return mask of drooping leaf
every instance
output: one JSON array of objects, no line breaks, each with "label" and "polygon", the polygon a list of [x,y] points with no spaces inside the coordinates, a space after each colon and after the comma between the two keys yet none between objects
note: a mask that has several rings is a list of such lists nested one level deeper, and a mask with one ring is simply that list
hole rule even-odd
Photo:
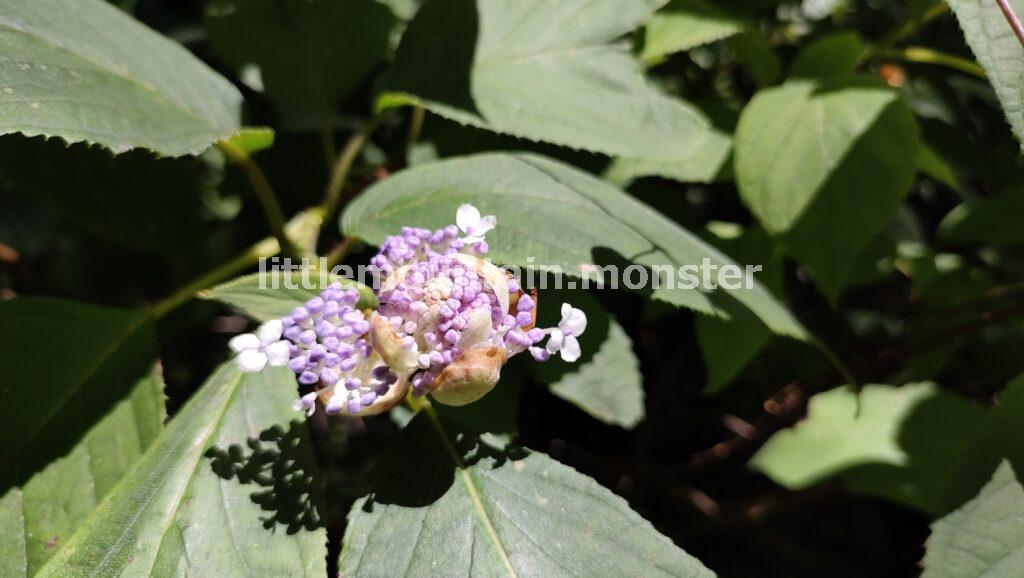
[{"label": "drooping leaf", "polygon": [[1003,461],[990,480],[975,498],[933,524],[932,533],[926,544],[923,578],[960,578],[970,576],[983,576],[993,578],[1011,578],[1019,575],[1024,563],[1024,488],[1018,480],[1011,465]]},{"label": "drooping leaf", "polygon": [[0,171],[22,190],[39,198],[59,215],[97,236],[142,251],[175,255],[198,252],[205,230],[202,197],[204,191],[212,189],[218,174],[205,163],[195,158],[155,158],[148,151],[133,151],[115,157],[105,150],[80,144],[68,146],[57,140],[27,139],[19,135],[0,136]]},{"label": "drooping leaf", "polygon": [[299,2],[256,0],[215,0],[206,6],[206,25],[213,46],[225,59],[238,68],[251,64],[258,67],[266,92],[288,109],[323,116],[350,96],[384,58],[395,19],[386,6],[374,0],[306,0]]},{"label": "drooping leaf", "polygon": [[991,197],[969,201],[959,206],[947,215],[940,225],[939,234],[944,240],[961,243],[973,243],[999,245],[1019,243],[1024,242],[1024,227],[1021,227],[1020,215],[1024,214],[1024,188],[1016,188]]},{"label": "drooping leaf", "polygon": [[659,176],[685,183],[710,183],[715,181],[727,166],[732,152],[732,138],[723,132],[712,129],[699,149],[681,158],[668,161],[662,160],[620,158],[614,160],[605,173],[605,178],[614,183],[620,184],[628,182],[640,177]]},{"label": "drooping leaf", "polygon": [[[470,201],[486,214],[496,214],[499,226],[488,237],[492,257],[497,263],[548,270],[557,267],[566,275],[594,278],[598,268],[631,261],[647,267],[668,266],[674,276],[682,265],[699,267],[705,258],[718,267],[731,262],[728,258],[664,216],[607,183],[558,162],[533,155],[517,154],[482,154],[412,167],[370,188],[347,207],[342,220],[345,233],[377,244],[403,226],[441,227],[452,222],[457,206]],[[712,294],[686,288],[678,281],[671,290],[664,283],[653,295],[677,305],[711,313],[723,311],[713,301],[732,297],[746,306],[777,333],[803,338],[806,332],[791,315],[756,279],[752,289],[727,290],[721,287]]]},{"label": "drooping leaf", "polygon": [[350,279],[326,274],[322,276],[312,271],[307,276],[302,272],[271,271],[243,276],[199,293],[200,298],[215,300],[236,307],[258,321],[266,321],[288,315],[292,310],[318,294],[331,283],[337,282],[348,288],[354,288],[359,291],[360,297],[357,308],[376,308],[376,297],[371,288]]},{"label": "drooping leaf", "polygon": [[371,495],[356,502],[350,512],[339,565],[342,574],[496,576],[619,575],[710,577],[713,573],[657,532],[622,500],[590,479],[540,454],[506,446],[492,438],[447,430],[422,413],[409,424],[379,464],[371,484]]},{"label": "drooping leaf", "polygon": [[647,20],[659,0],[612,0],[596,3],[585,0],[543,0],[529,4],[514,0],[451,0],[426,2],[404,34],[378,106],[384,107],[412,102],[459,122],[530,139],[627,158],[672,160],[686,157],[702,145],[709,125],[694,108],[662,94],[648,84],[638,62],[618,39]]},{"label": "drooping leaf", "polygon": [[796,56],[790,69],[790,76],[823,79],[832,79],[841,78],[852,73],[859,61],[865,49],[865,44],[856,32],[844,31],[824,36],[807,45]]},{"label": "drooping leaf", "polygon": [[50,298],[20,298],[0,303],[0,373],[3,377],[3,386],[0,390],[0,420],[4,425],[5,436],[0,437],[0,471],[5,472],[6,486],[23,481],[43,467],[72,449],[81,437],[126,397],[139,379],[148,374],[157,355],[155,338],[148,314],[101,307]]},{"label": "drooping leaf", "polygon": [[985,420],[985,411],[953,395],[939,390],[933,384],[915,384],[897,388],[880,385],[866,385],[858,394],[846,388],[839,388],[811,397],[807,419],[777,434],[753,457],[752,465],[786,488],[802,489],[836,474],[854,489],[886,497],[929,512],[941,512],[945,505],[959,461],[968,450],[973,436]]},{"label": "drooping leaf", "polygon": [[257,576],[324,576],[327,538],[317,511],[320,492],[312,473],[314,465],[305,425],[297,420],[292,404],[296,398],[295,376],[286,368],[275,368],[256,374],[241,374],[231,361],[218,369],[172,420],[167,428],[128,476],[109,494],[103,505],[55,555],[38,576],[98,575],[111,576],[168,575],[228,576],[242,574]]},{"label": "drooping leaf", "polygon": [[134,148],[146,148],[168,157],[197,153],[237,131],[241,96],[232,85],[171,40],[163,38],[103,0],[1,0],[0,5],[0,49],[5,61],[0,68],[0,134],[21,133],[30,136],[59,137],[70,143],[85,142],[102,145],[118,154]]},{"label": "drooping leaf", "polygon": [[68,540],[77,528],[96,508],[101,501],[140,458],[162,430],[165,417],[163,386],[159,368],[155,368],[139,380],[132,390],[78,440],[70,451],[31,475],[26,481],[5,486],[0,501],[0,542],[5,543],[0,561],[0,574],[7,576],[32,576]]},{"label": "drooping leaf", "polygon": [[737,130],[735,161],[737,181],[743,200],[771,235],[780,237],[789,253],[809,267],[820,288],[833,300],[847,281],[853,260],[882,228],[905,197],[916,171],[918,132],[912,113],[895,92],[867,78],[824,83],[796,80],[758,94],[744,110]]},{"label": "drooping leaf", "polygon": [[556,355],[550,362],[531,364],[532,375],[540,381],[548,384],[552,393],[568,401],[602,422],[630,429],[643,420],[645,414],[643,382],[632,341],[620,324],[609,314],[597,299],[582,291],[566,289],[541,289],[538,293],[537,323],[539,327],[554,327],[560,321],[562,304],[568,302],[585,313],[588,320],[587,329],[579,338],[582,354],[580,359],[570,364],[559,361]]},{"label": "drooping leaf", "polygon": [[717,9],[703,0],[672,0],[651,17],[647,25],[642,57],[645,61],[657,61],[673,53],[686,51],[699,46],[727,38],[742,31],[746,26],[743,22]]},{"label": "drooping leaf", "polygon": [[[949,0],[949,4],[955,13],[968,43],[979,63],[983,66],[994,89],[1009,123],[1018,141],[1024,142],[1024,74],[1024,50],[996,2],[981,0]],[[1007,0],[1009,6],[1019,15],[1024,14],[1024,0]]]}]

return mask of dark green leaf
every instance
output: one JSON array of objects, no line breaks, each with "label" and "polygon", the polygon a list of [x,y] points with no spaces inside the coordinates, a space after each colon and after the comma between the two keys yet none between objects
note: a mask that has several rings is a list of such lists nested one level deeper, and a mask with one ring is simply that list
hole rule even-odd
[{"label": "dark green leaf", "polygon": [[290,272],[274,271],[267,273],[247,275],[214,287],[199,294],[201,298],[219,301],[238,308],[256,320],[265,321],[282,317],[291,313],[293,309],[318,294],[331,283],[338,282],[348,288],[355,288],[360,292],[359,308],[375,308],[377,299],[371,288],[354,281],[337,276],[319,275],[312,273],[305,275],[299,272]]},{"label": "dark green leaf", "polygon": [[939,228],[939,234],[944,240],[961,243],[971,243],[999,245],[1019,243],[1024,242],[1024,229],[1021,225],[1021,216],[1024,212],[1024,188],[1015,188],[995,196],[966,202],[955,209],[943,220]]},{"label": "dark green leaf", "polygon": [[217,141],[230,136],[237,130],[241,96],[233,86],[177,44],[154,33],[103,0],[0,0],[0,49],[5,61],[0,70],[0,135],[19,132],[29,136],[57,136],[71,143],[82,141],[101,145],[118,154],[134,148],[147,148],[162,155],[175,156],[198,153]]},{"label": "dark green leaf", "polygon": [[647,25],[642,57],[645,61],[657,61],[673,53],[686,51],[698,46],[721,40],[738,33],[745,28],[745,24],[733,17],[720,11],[703,0],[672,0],[651,17]]},{"label": "dark green leaf", "polygon": [[369,496],[358,501],[350,510],[340,563],[341,574],[348,576],[364,575],[531,576],[593,575],[707,577],[715,575],[680,549],[629,508],[625,501],[586,477],[540,454],[500,444],[496,439],[447,430],[421,413],[408,425],[377,467]]},{"label": "dark green leaf", "polygon": [[313,476],[313,461],[306,428],[292,408],[297,393],[294,375],[286,368],[276,368],[256,374],[241,374],[231,362],[221,367],[176,415],[160,438],[125,479],[109,495],[103,505],[58,552],[43,569],[39,576],[99,575],[106,576],[174,575],[213,576],[323,576],[326,571],[326,533],[319,523],[318,504],[320,492]]},{"label": "dark green leaf", "polygon": [[842,78],[852,73],[859,61],[865,49],[865,44],[856,32],[846,31],[831,34],[823,37],[809,44],[798,53],[790,69],[790,76],[824,79],[833,79]]}]

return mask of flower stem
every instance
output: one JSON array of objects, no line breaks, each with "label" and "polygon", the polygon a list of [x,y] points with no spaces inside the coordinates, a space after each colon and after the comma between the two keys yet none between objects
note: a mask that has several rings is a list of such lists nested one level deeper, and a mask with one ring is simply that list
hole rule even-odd
[{"label": "flower stem", "polygon": [[880,58],[900,60],[908,62],[930,64],[942,66],[970,74],[983,79],[987,78],[984,68],[975,62],[967,59],[933,50],[928,48],[912,46],[904,49],[892,49],[877,51],[876,56]]},{"label": "flower stem", "polygon": [[285,253],[298,256],[298,252],[288,237],[285,228],[285,220],[283,211],[275,193],[264,173],[252,159],[249,154],[235,144],[228,141],[222,141],[216,144],[230,161],[239,166],[247,177],[254,192],[262,208],[270,228]]},{"label": "flower stem", "polygon": [[1020,42],[1023,47],[1024,45],[1024,26],[1018,16],[1017,16],[1007,0],[995,0],[1004,16]]},{"label": "flower stem", "polygon": [[343,199],[343,190],[354,162],[374,131],[379,125],[382,119],[382,115],[376,115],[359,131],[352,135],[332,167],[330,179],[326,191],[323,205],[325,222],[328,222],[334,218],[337,211],[341,208]]},{"label": "flower stem", "polygon": [[280,252],[280,245],[277,239],[273,237],[269,237],[257,243],[241,254],[202,275],[180,289],[173,294],[153,305],[151,310],[154,317],[158,320],[188,301],[198,293],[237,274],[258,263],[260,259],[275,256]]}]

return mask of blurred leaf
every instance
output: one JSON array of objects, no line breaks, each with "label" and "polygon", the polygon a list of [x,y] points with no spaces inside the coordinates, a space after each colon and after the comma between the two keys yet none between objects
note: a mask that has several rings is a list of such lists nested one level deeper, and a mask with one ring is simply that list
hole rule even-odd
[{"label": "blurred leaf", "polygon": [[[595,266],[618,265],[623,259],[647,266],[671,266],[673,276],[682,264],[697,266],[705,259],[719,266],[732,263],[727,257],[660,214],[609,184],[568,166],[538,156],[522,154],[481,154],[418,166],[405,170],[365,191],[347,207],[342,219],[344,233],[377,244],[403,226],[440,227],[452,222],[457,206],[471,201],[485,214],[497,215],[499,226],[487,236],[492,249],[488,256],[502,264],[544,269],[558,266],[568,276],[595,278]],[[653,294],[675,304],[710,313],[722,311],[713,301],[733,297],[749,308],[775,332],[799,338],[807,337],[803,328],[779,302],[758,283],[751,290],[719,291],[710,294],[685,288],[678,282],[673,290],[663,287]]]},{"label": "blurred leaf", "polygon": [[39,576],[100,575],[108,576],[171,575],[233,576],[240,572],[255,576],[323,576],[326,571],[326,535],[316,510],[320,492],[313,477],[314,462],[305,426],[297,421],[293,406],[297,387],[292,373],[286,368],[275,368],[256,374],[241,374],[232,361],[220,367],[179,412],[155,444],[106,499],[101,509],[93,515],[45,566]]},{"label": "blurred leaf", "polygon": [[346,288],[356,288],[361,296],[356,306],[361,309],[377,307],[377,299],[371,288],[349,279],[334,275],[298,272],[271,271],[243,276],[201,292],[199,297],[224,303],[236,307],[258,321],[266,321],[283,317],[291,313],[293,309],[304,304],[308,300],[318,295],[330,284],[336,282],[341,284]]},{"label": "blurred leaf", "polygon": [[5,576],[32,576],[56,551],[56,547],[62,545],[96,508],[103,498],[139,459],[161,432],[166,415],[162,379],[157,367],[139,379],[131,391],[89,429],[68,453],[36,472],[26,481],[6,488],[0,500],[0,572]]},{"label": "blurred leaf", "polygon": [[769,86],[777,82],[781,73],[781,64],[768,37],[760,31],[752,30],[731,37],[728,41],[729,47],[735,52],[738,59],[750,73],[758,85],[762,87]]},{"label": "blurred leaf", "polygon": [[163,155],[174,156],[198,153],[237,130],[241,96],[232,85],[171,40],[162,37],[102,0],[0,0],[0,49],[7,63],[0,74],[0,135],[20,132],[29,136],[59,137],[70,143],[83,141],[101,145],[118,154],[134,148],[147,148]]},{"label": "blurred leaf", "polygon": [[706,137],[709,125],[696,108],[660,93],[645,81],[639,62],[618,39],[647,20],[658,0],[608,0],[597,4],[586,0],[541,0],[532,4],[509,0],[449,0],[425,3],[405,33],[391,69],[378,108],[413,103],[458,122],[529,139],[607,154],[632,158],[673,160],[694,153]]},{"label": "blurred leaf", "polygon": [[917,163],[918,170],[923,174],[937,181],[946,185],[955,190],[960,190],[961,186],[953,170],[949,165],[946,160],[941,157],[939,153],[926,144],[922,142],[918,150]]},{"label": "blurred leaf", "polygon": [[273,146],[275,138],[275,133],[272,128],[264,127],[246,127],[241,129],[238,133],[225,141],[224,144],[244,153],[250,156],[258,152],[269,148]]},{"label": "blurred leaf", "polygon": [[213,187],[215,174],[205,162],[194,158],[168,159],[155,157],[147,151],[133,151],[115,157],[105,150],[80,144],[68,146],[58,140],[28,139],[18,135],[0,137],[0,171],[22,190],[39,198],[61,216],[99,237],[142,251],[173,255],[197,253],[204,239],[205,225],[203,218],[202,191]]},{"label": "blurred leaf", "polygon": [[844,77],[852,73],[865,49],[865,45],[859,34],[853,31],[843,31],[824,36],[810,43],[800,50],[794,60],[790,70],[790,77],[803,77],[823,79],[836,79]]},{"label": "blurred leaf", "polygon": [[1002,577],[1011,578],[1018,576],[1024,564],[1024,490],[1009,463],[1004,461],[978,495],[959,509],[934,523],[926,545],[926,553],[922,564],[924,568],[922,578],[958,578],[970,576]]},{"label": "blurred leaf", "polygon": [[972,438],[985,420],[985,411],[926,382],[897,388],[881,385],[867,385],[858,394],[844,387],[813,396],[809,403],[807,418],[792,428],[776,433],[750,463],[779,484],[792,489],[802,489],[836,474],[854,489],[892,499],[932,513],[942,511],[952,486],[953,475],[962,456],[969,451]]},{"label": "blurred leaf", "polygon": [[647,25],[644,45],[641,56],[645,61],[656,61],[674,53],[686,51],[692,48],[720,40],[741,32],[746,27],[743,22],[717,9],[703,0],[671,0],[667,5],[660,9],[651,17]]},{"label": "blurred leaf", "polygon": [[501,444],[497,439],[448,430],[421,412],[405,429],[379,463],[370,484],[370,495],[356,502],[350,511],[339,565],[342,575],[455,575],[462,576],[651,575],[656,573],[684,577],[714,577],[700,562],[675,546],[632,510],[625,501],[587,477],[540,454]]},{"label": "blurred leaf", "polygon": [[395,19],[387,7],[373,0],[212,0],[206,8],[206,25],[212,44],[219,54],[236,67],[252,64],[258,65],[267,93],[287,108],[322,115],[346,100],[384,58]]},{"label": "blurred leaf", "polygon": [[47,464],[71,450],[81,437],[128,395],[139,379],[151,371],[157,348],[148,313],[119,310],[48,298],[19,298],[0,303],[0,373],[3,377],[3,386],[0,390],[0,420],[4,425],[5,436],[0,437],[0,471],[4,471],[5,486],[26,479]]},{"label": "blurred leaf", "polygon": [[743,200],[770,234],[781,238],[788,252],[809,267],[821,290],[833,301],[848,279],[852,262],[900,205],[916,173],[918,135],[914,117],[895,92],[868,79],[821,84],[796,80],[758,94],[743,112],[736,136],[736,176]]},{"label": "blurred leaf", "polygon": [[692,153],[680,158],[669,161],[659,160],[616,158],[606,171],[605,176],[612,183],[621,184],[629,182],[637,178],[653,176],[663,177],[686,183],[710,183],[715,181],[726,167],[732,152],[732,137],[717,130],[712,129],[701,147]]},{"label": "blurred leaf", "polygon": [[941,238],[947,241],[957,243],[971,243],[999,245],[1011,244],[1024,242],[1024,229],[1021,225],[1021,216],[1024,212],[1024,188],[1015,188],[995,196],[969,201],[960,205],[947,215],[940,225],[938,231]]},{"label": "blurred leaf", "polygon": [[[1024,141],[1024,50],[996,2],[984,0],[949,0],[949,4],[955,13],[969,45],[986,72],[1018,141]],[[1024,15],[1024,0],[1006,0],[1017,15]]]},{"label": "blurred leaf", "polygon": [[[730,320],[701,315],[695,318],[695,328],[707,371],[707,381],[703,393],[710,394],[719,392],[729,385],[771,340],[772,333],[762,322],[742,308],[737,307],[729,310]],[[725,235],[713,235],[706,237],[720,249],[734,257],[739,264],[761,265],[763,270],[755,275],[773,294],[780,295],[782,287],[782,255],[776,251],[771,240],[761,227],[751,227],[730,238]],[[708,227],[714,232],[715,225],[724,225],[720,223],[713,223]]]}]

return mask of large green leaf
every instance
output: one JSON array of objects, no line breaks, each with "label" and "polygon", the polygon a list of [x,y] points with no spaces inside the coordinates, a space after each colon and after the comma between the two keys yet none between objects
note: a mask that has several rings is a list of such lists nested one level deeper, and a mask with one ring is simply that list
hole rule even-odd
[{"label": "large green leaf", "polygon": [[297,420],[292,404],[297,396],[294,375],[286,368],[276,368],[256,374],[241,374],[231,361],[218,369],[172,420],[163,434],[127,477],[111,492],[99,509],[43,569],[40,576],[99,575],[105,576],[176,575],[228,576],[323,576],[326,571],[326,533],[320,525],[317,507],[319,492],[312,474],[313,462],[305,424]]},{"label": "large green leaf", "polygon": [[1004,460],[978,495],[959,509],[934,523],[923,562],[923,578],[959,578],[984,576],[988,578],[1016,578],[1024,565],[1024,488],[1018,480],[1011,465]]},{"label": "large green leaf", "polygon": [[[705,257],[718,266],[731,262],[726,256],[654,210],[607,183],[558,162],[528,154],[482,154],[412,167],[370,188],[348,206],[343,216],[343,229],[349,234],[377,244],[404,226],[440,227],[452,222],[457,206],[468,201],[498,218],[498,227],[488,235],[492,258],[503,264],[545,269],[558,268],[567,275],[593,277],[593,266],[620,265],[624,259],[649,267],[664,266],[700,265]],[[754,289],[718,290],[711,293],[686,289],[677,283],[673,289],[661,287],[653,295],[675,304],[710,313],[722,313],[724,309],[713,302],[731,297],[745,305],[777,333],[804,338],[804,329],[764,287],[755,282]]]},{"label": "large green leaf", "polygon": [[[967,40],[979,63],[983,66],[1001,104],[1005,115],[1018,140],[1024,142],[1024,48],[1013,32],[996,2],[985,0],[948,0],[955,13]],[[1010,7],[1019,15],[1024,14],[1024,0],[1007,0]]]},{"label": "large green leaf", "polygon": [[348,288],[356,288],[360,294],[358,308],[376,308],[377,299],[371,288],[354,281],[337,276],[319,275],[312,273],[305,277],[301,272],[273,271],[243,276],[204,291],[199,294],[201,298],[219,301],[238,308],[254,319],[264,321],[283,317],[290,314],[292,310],[318,294],[331,283],[337,282]]},{"label": "large green leaf", "polygon": [[684,51],[729,37],[744,30],[747,26],[741,21],[720,11],[703,0],[672,0],[652,16],[646,27],[645,43],[642,52],[642,59],[649,61],[657,61],[671,54]]},{"label": "large green leaf", "polygon": [[48,298],[20,298],[0,303],[0,375],[4,381],[0,393],[0,420],[4,425],[4,435],[0,437],[0,469],[8,481],[4,486],[23,481],[47,464],[71,450],[81,437],[128,395],[140,377],[148,374],[157,355],[155,338],[149,318],[145,312],[132,312]]},{"label": "large green leaf", "polygon": [[147,148],[163,155],[175,156],[198,153],[216,141],[228,137],[237,130],[241,96],[233,86],[174,42],[164,39],[103,0],[0,0],[0,49],[5,59],[0,65],[0,135],[18,132],[31,136],[57,136],[69,142],[83,141],[101,145],[119,154],[133,148]]},{"label": "large green leaf", "polygon": [[540,454],[497,444],[495,439],[446,430],[422,412],[408,425],[377,467],[369,496],[358,501],[350,510],[340,563],[342,575],[547,576],[650,576],[711,577],[713,573],[680,549],[629,508],[626,502],[590,479]]},{"label": "large green leaf", "polygon": [[0,574],[11,577],[33,575],[71,536],[110,491],[139,459],[161,431],[165,415],[162,378],[157,367],[138,381],[134,388],[81,438],[70,451],[33,474],[26,482],[7,488],[0,501]]},{"label": "large green leaf", "polygon": [[663,177],[686,183],[712,183],[719,177],[727,165],[732,153],[732,138],[728,135],[712,128],[699,149],[680,158],[671,160],[618,158],[614,160],[605,173],[605,178],[614,183],[625,183],[640,177],[656,176]]},{"label": "large green leaf", "polygon": [[887,497],[930,512],[942,512],[954,485],[954,474],[985,419],[985,411],[953,395],[939,390],[933,384],[915,384],[897,388],[880,385],[867,385],[858,394],[847,388],[839,388],[811,397],[807,419],[773,436],[752,461],[753,466],[788,488],[801,489],[837,474],[854,489]]},{"label": "large green leaf", "polygon": [[252,64],[258,65],[265,91],[287,107],[319,115],[327,114],[348,97],[384,58],[395,19],[387,7],[374,0],[306,0],[297,2],[273,0],[214,0],[206,6],[206,24],[213,46],[224,58],[237,67]]},{"label": "large green leaf", "polygon": [[618,39],[646,21],[660,0],[543,0],[527,3],[515,0],[433,0],[422,7],[404,35],[384,88],[391,93],[382,99],[382,106],[412,101],[456,121],[525,138],[629,158],[675,160],[696,151],[706,137],[709,125],[696,109],[662,94],[647,83],[639,63]]},{"label": "large green leaf", "polygon": [[912,113],[896,92],[870,79],[854,79],[834,82],[791,81],[779,87],[760,92],[744,110],[737,129],[735,160],[737,181],[743,199],[771,235],[781,236],[789,253],[809,267],[822,290],[833,299],[847,281],[855,258],[875,235],[881,231],[906,194],[915,174],[919,134]]}]

